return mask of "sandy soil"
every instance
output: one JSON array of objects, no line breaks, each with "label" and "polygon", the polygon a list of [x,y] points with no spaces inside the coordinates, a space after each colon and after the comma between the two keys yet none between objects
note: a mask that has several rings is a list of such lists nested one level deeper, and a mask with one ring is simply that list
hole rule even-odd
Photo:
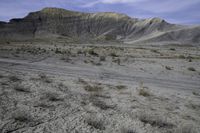
[{"label": "sandy soil", "polygon": [[27,43],[1,45],[0,52],[0,133],[64,133],[68,132],[81,133],[89,133],[93,132],[106,133],[116,132],[123,133],[200,133],[200,47],[178,46],[147,46],[115,45],[100,45],[80,44],[82,45],[46,44],[37,43],[31,44]]}]

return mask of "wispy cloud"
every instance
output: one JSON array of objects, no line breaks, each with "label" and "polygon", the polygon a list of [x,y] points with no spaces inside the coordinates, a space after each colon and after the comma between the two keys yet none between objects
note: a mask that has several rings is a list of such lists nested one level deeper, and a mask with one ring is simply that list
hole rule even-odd
[{"label": "wispy cloud", "polygon": [[88,2],[85,4],[81,6],[84,7],[92,7],[98,4],[115,4],[122,3],[124,4],[129,3],[133,3],[131,4],[138,2],[147,1],[145,0],[98,0],[94,1]]}]

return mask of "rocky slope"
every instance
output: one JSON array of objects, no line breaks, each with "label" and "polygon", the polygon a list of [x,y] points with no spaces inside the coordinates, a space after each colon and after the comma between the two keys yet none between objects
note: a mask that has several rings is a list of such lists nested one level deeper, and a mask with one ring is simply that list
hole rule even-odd
[{"label": "rocky slope", "polygon": [[29,13],[25,18],[19,19],[11,19],[9,23],[0,22],[0,40],[23,40],[43,38],[51,39],[54,38],[63,38],[67,39],[81,42],[96,41],[120,41],[132,44],[141,42],[142,43],[165,42],[171,43],[200,44],[200,26],[193,27],[176,25],[167,23],[166,21],[158,18],[146,19],[142,20],[134,18],[131,18],[127,15],[108,12],[102,13],[85,13],[70,11],[64,9],[54,8],[45,8],[40,11],[31,13]]}]

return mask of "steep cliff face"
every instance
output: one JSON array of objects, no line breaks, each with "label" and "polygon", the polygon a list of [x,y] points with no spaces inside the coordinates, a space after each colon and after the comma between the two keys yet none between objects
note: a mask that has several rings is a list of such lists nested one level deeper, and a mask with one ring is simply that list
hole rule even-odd
[{"label": "steep cliff face", "polygon": [[[158,18],[149,19],[141,20],[135,18],[131,18],[123,14],[119,14],[110,12],[100,13],[87,13],[75,12],[57,8],[45,8],[40,11],[31,13],[29,13],[24,19],[13,19],[8,23],[0,22],[0,39],[8,39],[19,40],[41,38],[52,38],[63,37],[81,40],[83,41],[94,40],[105,40],[109,41],[114,40],[118,40],[125,41],[131,43],[131,42],[148,40],[152,41],[156,41],[155,37],[161,36],[165,33],[169,34],[174,32],[186,32],[188,31],[178,29],[183,29],[186,27],[170,24],[163,20]],[[194,39],[193,36],[183,33],[185,37],[189,37],[196,42],[199,42],[199,39]],[[160,37],[160,41],[166,41],[170,39],[166,37]],[[200,32],[195,31],[195,37],[199,35]],[[182,33],[178,33],[177,38],[182,35]],[[177,37],[172,38],[176,40],[176,38]],[[178,41],[181,39],[177,39]]]}]

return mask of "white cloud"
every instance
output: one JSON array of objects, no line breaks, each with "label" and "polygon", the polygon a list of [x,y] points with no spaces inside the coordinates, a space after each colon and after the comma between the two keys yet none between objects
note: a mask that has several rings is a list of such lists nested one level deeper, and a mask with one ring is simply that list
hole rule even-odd
[{"label": "white cloud", "polygon": [[101,3],[109,4],[120,3],[128,3],[137,1],[141,1],[139,0],[102,0]]},{"label": "white cloud", "polygon": [[146,3],[140,5],[136,5],[138,6],[138,8],[148,11],[155,13],[163,13],[174,12],[179,11],[188,7],[190,7],[190,6],[200,2],[200,0],[180,0],[182,1],[178,0],[168,0],[160,2],[152,2],[148,0]]},{"label": "white cloud", "polygon": [[124,3],[124,4],[127,3],[133,3],[147,1],[145,0],[95,0],[97,1],[88,2],[81,7],[92,7],[98,4],[111,4]]}]

